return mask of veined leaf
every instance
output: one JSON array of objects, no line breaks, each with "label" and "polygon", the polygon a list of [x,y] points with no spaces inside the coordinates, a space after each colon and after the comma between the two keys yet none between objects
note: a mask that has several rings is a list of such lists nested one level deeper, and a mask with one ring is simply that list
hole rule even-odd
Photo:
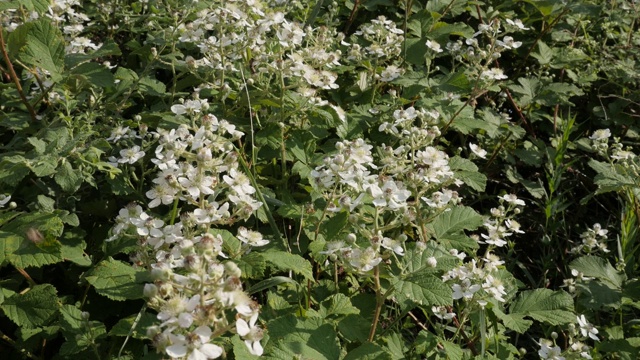
[{"label": "veined leaf", "polygon": [[48,18],[44,17],[33,22],[33,26],[29,28],[28,34],[26,38],[26,44],[22,49],[20,59],[25,63],[42,69],[48,71],[54,81],[58,81],[61,77],[64,66],[65,47],[63,38],[59,29],[51,23]]},{"label": "veined leaf", "polygon": [[626,278],[624,274],[617,271],[606,259],[596,256],[586,255],[588,256],[583,256],[573,261],[569,265],[569,267],[580,272],[587,277],[594,277],[602,281],[610,284],[614,286],[618,289],[621,289]]},{"label": "veined leaf", "polygon": [[389,353],[385,352],[383,348],[373,343],[367,342],[362,345],[352,350],[345,356],[343,360],[391,360],[392,358]]},{"label": "veined leaf", "polygon": [[[265,357],[271,359],[282,359],[303,358],[322,360],[331,360],[340,358],[340,348],[336,333],[332,326],[323,319],[318,317],[310,317],[305,319],[301,319],[291,314],[275,319],[267,324],[269,331],[270,341],[268,345]],[[269,351],[271,349],[276,351]]]},{"label": "veined leaf", "polygon": [[311,263],[299,255],[289,253],[282,251],[269,251],[261,253],[270,266],[282,271],[292,271],[304,277],[309,280],[313,280],[313,275]]},{"label": "veined leaf", "polygon": [[404,302],[404,300],[410,300],[416,303],[424,306],[431,305],[450,305],[453,303],[451,287],[446,284],[438,277],[430,275],[419,274],[412,276],[402,280],[396,279],[393,283],[395,290],[394,294],[399,302]]},{"label": "veined leaf", "polygon": [[464,230],[474,230],[483,224],[483,218],[471,208],[462,206],[458,206],[451,209],[451,211],[444,212],[437,216],[430,225],[436,239],[445,238],[450,235],[454,235]]},{"label": "veined leaf", "polygon": [[120,301],[143,298],[143,284],[149,281],[148,277],[145,272],[136,270],[132,266],[110,258],[101,262],[85,274],[85,278],[96,290],[96,292],[113,300]]},{"label": "veined leaf", "polygon": [[567,293],[563,291],[553,291],[549,289],[536,289],[522,292],[512,304],[510,308],[510,313],[531,317],[535,320],[547,323],[551,325],[560,325],[575,322],[576,318],[573,305],[573,298]]},{"label": "veined leaf", "polygon": [[5,315],[20,327],[32,328],[48,324],[58,312],[59,306],[59,301],[56,290],[51,284],[44,284],[35,286],[24,294],[15,294],[5,299],[4,303],[0,307],[4,311]]}]

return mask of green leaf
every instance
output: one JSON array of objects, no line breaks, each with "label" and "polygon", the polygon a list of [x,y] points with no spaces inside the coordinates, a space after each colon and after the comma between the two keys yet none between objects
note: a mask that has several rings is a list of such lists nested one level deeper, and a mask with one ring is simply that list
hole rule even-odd
[{"label": "green leaf", "polygon": [[46,151],[46,142],[38,138],[34,137],[29,137],[27,140],[34,148],[36,152],[37,153],[41,155]]},{"label": "green leaf", "polygon": [[348,221],[349,213],[345,211],[343,211],[336,214],[328,220],[324,221],[320,224],[320,232],[324,237],[326,241],[335,241],[337,236],[343,228],[347,225]]},{"label": "green leaf", "polygon": [[20,58],[24,63],[41,68],[49,72],[53,81],[58,81],[61,77],[64,66],[65,46],[62,34],[56,25],[55,27],[48,18],[44,17],[33,22],[33,26],[29,28],[28,34],[26,40],[26,46],[23,46]]},{"label": "green leaf", "polygon": [[297,285],[299,284],[296,281],[290,278],[282,276],[275,276],[270,278],[263,280],[255,284],[248,289],[247,288],[247,293],[250,295],[254,294],[272,287],[287,283]]},{"label": "green leaf", "polygon": [[115,77],[107,67],[101,64],[93,62],[88,62],[79,65],[73,69],[72,74],[83,81],[89,85],[91,85],[103,88],[110,87],[115,85]]},{"label": "green leaf", "polygon": [[339,332],[343,337],[349,341],[354,342],[366,342],[368,338],[368,334],[371,326],[371,322],[363,317],[359,315],[351,314],[353,315],[348,315],[339,322],[337,327]]},{"label": "green leaf", "polygon": [[[441,273],[451,270],[456,266],[458,259],[453,256],[441,246],[438,245],[433,242],[429,242],[424,250],[422,250],[415,248],[408,250],[403,259],[402,266],[402,273],[406,276],[412,276],[417,274],[422,275]],[[437,262],[436,267],[432,267],[427,263],[431,257],[435,258]]]},{"label": "green leaf", "polygon": [[62,235],[64,227],[63,221],[55,213],[41,212],[37,212],[29,213],[20,215],[11,222],[3,227],[3,230],[15,233],[16,234],[27,234],[28,229],[36,229],[42,232],[45,236],[50,234],[56,237]]},{"label": "green leaf", "polygon": [[400,281],[397,277],[393,283],[395,289],[394,293],[400,304],[406,300],[410,300],[416,303],[424,306],[435,305],[452,305],[453,301],[451,287],[443,282],[440,277],[430,275],[426,275],[418,273]]},{"label": "green leaf", "polygon": [[50,323],[57,314],[60,304],[56,290],[51,284],[43,284],[41,285],[36,285],[31,289],[23,294],[15,294],[5,299],[4,303],[0,307],[8,318],[21,327],[32,328],[44,325]]},{"label": "green leaf", "polygon": [[450,159],[450,168],[455,172],[455,177],[463,181],[467,185],[473,189],[479,192],[484,192],[486,187],[487,177],[483,174],[479,172],[477,166],[470,160],[456,156]]},{"label": "green leaf", "polygon": [[57,184],[61,187],[63,191],[68,192],[73,192],[77,191],[80,187],[83,181],[79,170],[74,170],[71,164],[67,161],[63,161],[58,167],[54,178]]},{"label": "green leaf", "polygon": [[576,318],[573,305],[573,298],[567,293],[563,291],[553,291],[549,289],[536,289],[522,292],[511,305],[510,310],[510,314],[517,314],[530,317],[535,320],[547,323],[551,325],[560,325],[575,322]]},{"label": "green leaf", "polygon": [[80,266],[90,266],[92,263],[91,259],[84,250],[85,250],[87,245],[84,239],[84,232],[78,231],[74,230],[65,232],[60,240],[61,244],[61,254],[64,259],[72,262]]},{"label": "green leaf", "polygon": [[65,59],[65,63],[68,68],[73,68],[84,62],[94,59],[101,58],[101,57],[118,56],[122,55],[122,54],[117,44],[113,40],[109,39],[104,42],[104,43],[99,49],[88,54],[76,53],[71,54],[67,54]]},{"label": "green leaf", "polygon": [[383,348],[373,343],[368,342],[350,351],[346,355],[343,360],[361,360],[359,359],[368,360],[391,360],[392,358],[389,353],[385,352]]},{"label": "green leaf", "polygon": [[446,358],[449,360],[463,360],[464,352],[460,346],[454,343],[444,340],[440,342],[442,345],[444,349],[444,353],[446,354]]},{"label": "green leaf", "polygon": [[304,277],[308,280],[313,280],[313,275],[311,263],[299,255],[288,253],[287,252],[271,250],[263,253],[261,253],[270,266],[282,271],[292,271]]},{"label": "green leaf", "polygon": [[242,249],[242,242],[238,239],[230,232],[228,230],[220,229],[210,229],[209,232],[215,236],[220,236],[223,241],[223,250],[232,258],[237,257],[240,253]]},{"label": "green leaf", "polygon": [[542,65],[546,65],[550,64],[553,60],[554,55],[554,51],[542,41],[538,41],[538,51],[537,53],[535,52],[531,54],[531,56],[537,59],[541,66]]},{"label": "green leaf", "polygon": [[512,90],[516,94],[521,96],[517,97],[519,107],[525,107],[532,103],[541,89],[541,85],[539,80],[534,78],[519,78],[517,82],[521,85],[509,85],[508,88]]},{"label": "green leaf", "polygon": [[606,259],[595,256],[588,255],[579,258],[573,261],[569,265],[569,267],[580,272],[587,277],[594,277],[613,286],[618,289],[621,289],[626,277],[623,273],[618,272]]},{"label": "green leaf", "polygon": [[444,212],[436,217],[430,225],[435,233],[435,237],[438,238],[444,237],[450,234],[453,234],[462,230],[474,230],[483,224],[483,218],[471,208],[462,206],[458,206],[451,209],[451,211]]},{"label": "green leaf", "polygon": [[[56,240],[50,235],[39,240],[30,239],[16,235],[6,238],[5,252],[5,256],[8,261],[15,266],[20,268],[35,267],[43,267],[41,266],[57,263],[63,261],[60,242]],[[32,230],[28,233],[31,233],[35,230]]]},{"label": "green leaf", "polygon": [[267,266],[267,264],[265,260],[261,254],[256,252],[251,252],[251,253],[244,255],[235,261],[242,273],[242,278],[257,279],[264,277],[264,272]]},{"label": "green leaf", "polygon": [[120,301],[143,298],[143,284],[149,281],[146,272],[134,269],[131,265],[110,258],[101,262],[91,269],[85,274],[85,278],[96,290],[96,292],[113,300]]},{"label": "green leaf", "polygon": [[324,316],[326,318],[333,315],[340,315],[359,314],[360,310],[351,304],[351,299],[342,293],[338,293],[330,296],[325,300],[321,304],[321,312]]},{"label": "green leaf", "polygon": [[140,79],[139,83],[138,83],[140,91],[146,94],[154,96],[163,96],[166,92],[166,85],[158,80],[149,77],[145,77]]},{"label": "green leaf", "polygon": [[[302,319],[297,318],[291,314],[275,319],[267,324],[270,338],[264,353],[266,358],[277,359],[305,358],[321,360],[323,359],[332,360],[340,358],[340,349],[336,333],[331,325],[325,322],[323,318],[313,317]],[[275,354],[270,349],[278,350]],[[288,357],[280,357],[285,353]]]},{"label": "green leaf", "polygon": [[504,325],[504,326],[521,334],[525,333],[534,322],[530,320],[524,319],[525,315],[519,314],[506,314],[498,307],[492,307],[491,309],[498,319],[500,319]]},{"label": "green leaf", "polygon": [[[158,323],[157,315],[145,312],[144,312],[140,318],[136,321],[138,314],[135,314],[119,320],[110,330],[108,335],[125,337],[130,335],[136,339],[148,339],[146,329],[153,325],[157,325]],[[134,323],[136,324],[134,329]]]}]

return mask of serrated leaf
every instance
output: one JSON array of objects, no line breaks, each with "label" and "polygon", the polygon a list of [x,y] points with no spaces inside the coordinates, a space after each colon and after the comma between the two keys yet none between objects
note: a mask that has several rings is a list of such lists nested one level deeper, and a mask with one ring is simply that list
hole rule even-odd
[{"label": "serrated leaf", "polygon": [[120,301],[143,298],[143,289],[144,283],[149,281],[147,274],[143,271],[136,270],[130,265],[110,258],[101,262],[85,274],[85,279],[95,288],[96,292],[113,300]]},{"label": "serrated leaf", "polygon": [[36,240],[21,236],[7,238],[5,246],[5,256],[8,261],[15,266],[20,268],[35,267],[40,267],[51,264],[62,262],[63,260],[60,243],[49,235],[48,237],[37,241]]},{"label": "serrated leaf", "polygon": [[348,222],[349,215],[345,210],[336,214],[328,220],[321,223],[320,228],[320,233],[323,234],[326,241],[335,241],[336,237],[345,226]]},{"label": "serrated leaf", "polygon": [[51,284],[44,284],[40,285],[36,285],[31,289],[23,294],[15,294],[5,299],[4,303],[0,307],[8,318],[21,327],[32,328],[48,324],[57,314],[60,304],[56,290]]},{"label": "serrated leaf", "polygon": [[143,77],[145,78],[141,78],[138,84],[140,91],[146,94],[154,96],[163,96],[166,92],[166,85],[156,79],[148,77]]},{"label": "serrated leaf", "polygon": [[55,174],[54,178],[57,184],[61,187],[63,191],[68,192],[74,192],[78,190],[82,184],[83,180],[78,170],[74,170],[72,166],[68,161],[63,161],[58,167]]},{"label": "serrated leaf", "polygon": [[62,220],[54,213],[41,212],[39,211],[34,213],[22,214],[3,227],[3,230],[17,234],[26,234],[28,230],[33,228],[39,230],[45,235],[50,234],[56,237],[62,235],[64,227]]},{"label": "serrated leaf", "polygon": [[573,299],[569,294],[563,291],[555,291],[548,289],[537,289],[521,292],[509,309],[511,314],[517,314],[530,317],[535,320],[547,323],[551,325],[560,325],[575,322],[576,317],[574,312]]},{"label": "serrated leaf", "polygon": [[496,316],[504,325],[506,327],[521,334],[525,333],[534,322],[530,320],[524,319],[524,315],[520,314],[506,314],[496,306],[491,309]]},{"label": "serrated leaf", "polygon": [[542,41],[538,41],[538,52],[535,52],[530,55],[535,58],[536,58],[541,65],[547,65],[551,63],[553,59],[554,53],[554,51]]},{"label": "serrated leaf", "polygon": [[458,233],[464,230],[474,230],[483,224],[483,218],[471,208],[462,206],[457,206],[448,211],[444,212],[437,216],[429,226],[433,229],[434,235],[436,239],[445,238],[450,235]]},{"label": "serrated leaf", "polygon": [[618,272],[606,259],[596,256],[586,255],[588,256],[583,256],[573,261],[569,265],[569,267],[580,272],[587,277],[594,277],[602,281],[612,285],[617,289],[621,289],[626,277],[623,273]]},{"label": "serrated leaf", "polygon": [[76,77],[90,85],[104,88],[109,87],[115,85],[115,77],[107,67],[101,64],[93,62],[88,62],[79,65],[73,69],[72,73]]},{"label": "serrated leaf", "polygon": [[45,152],[46,148],[46,142],[38,138],[34,137],[30,137],[26,140],[33,146],[35,150],[38,154],[42,154]]},{"label": "serrated leaf", "polygon": [[20,58],[24,63],[41,68],[48,71],[53,81],[58,81],[61,77],[64,66],[65,46],[62,34],[58,28],[52,24],[48,18],[44,17],[33,22],[33,26],[29,28],[25,46],[21,50]]},{"label": "serrated leaf", "polygon": [[451,342],[444,340],[440,342],[442,345],[446,354],[448,360],[463,360],[464,352],[460,346],[452,342]]},{"label": "serrated leaf", "polygon": [[350,351],[346,355],[343,360],[361,360],[359,359],[368,360],[391,360],[392,358],[389,353],[385,352],[383,348],[373,343],[368,342]]},{"label": "serrated leaf", "polygon": [[88,54],[79,53],[67,54],[65,59],[65,63],[68,68],[73,68],[84,62],[102,57],[117,56],[122,55],[120,50],[117,44],[111,39],[107,39],[100,48]]},{"label": "serrated leaf", "polygon": [[64,259],[72,262],[80,266],[90,266],[92,262],[90,257],[85,253],[86,243],[83,238],[83,233],[74,231],[65,231],[65,232],[60,240],[61,244],[61,254]]},{"label": "serrated leaf", "polygon": [[350,298],[345,295],[340,293],[329,296],[329,297],[321,303],[321,312],[327,317],[333,315],[340,315],[359,314],[360,310],[352,305]]},{"label": "serrated leaf", "polygon": [[[454,257],[442,247],[433,242],[429,242],[425,249],[421,250],[414,248],[408,251],[403,258],[402,267],[402,271],[403,275],[408,276],[414,274],[432,274],[445,272],[451,270],[456,266],[458,259]],[[437,262],[436,267],[431,267],[429,264],[429,259],[433,257]]]},{"label": "serrated leaf", "polygon": [[250,295],[254,294],[272,287],[287,283],[297,285],[299,284],[296,281],[290,278],[282,276],[275,276],[270,278],[263,280],[255,284],[248,289],[247,288],[247,293]]},{"label": "serrated leaf", "polygon": [[313,275],[311,263],[309,261],[298,255],[280,251],[269,251],[261,253],[264,258],[269,264],[271,266],[282,271],[291,271],[304,277],[308,280],[313,280]]},{"label": "serrated leaf", "polygon": [[353,314],[348,315],[339,322],[337,327],[339,332],[343,337],[349,341],[354,342],[366,342],[368,337],[368,333],[370,330],[371,325],[370,321],[359,315]]},{"label": "serrated leaf", "polygon": [[145,312],[137,319],[139,314],[136,314],[119,320],[109,331],[109,335],[125,337],[130,335],[136,339],[148,339],[146,331],[149,327],[158,324],[157,315]]},{"label": "serrated leaf", "polygon": [[452,305],[453,301],[451,287],[444,283],[439,277],[428,275],[418,274],[418,276],[410,276],[403,280],[397,279],[393,283],[395,290],[394,294],[399,302],[403,302],[406,300],[410,300],[416,303],[424,306],[435,305]]},{"label": "serrated leaf", "polygon": [[313,317],[302,319],[297,318],[293,315],[287,315],[271,321],[267,325],[270,338],[269,345],[265,352],[266,358],[281,359],[281,357],[275,355],[269,349],[277,349],[289,355],[297,355],[305,358],[321,360],[324,359],[331,360],[340,358],[340,348],[336,333],[331,325],[325,322],[323,318]]},{"label": "serrated leaf", "polygon": [[541,86],[540,81],[534,78],[519,78],[518,82],[520,85],[515,84],[507,86],[516,94],[521,96],[517,97],[519,107],[525,107],[533,102],[540,90]]},{"label": "serrated leaf", "polygon": [[238,239],[230,232],[228,230],[220,229],[210,229],[209,232],[215,236],[219,235],[223,241],[223,250],[232,258],[234,258],[240,254],[242,247],[242,242]]},{"label": "serrated leaf", "polygon": [[257,279],[264,277],[264,272],[267,266],[267,264],[265,260],[260,253],[255,252],[251,252],[251,253],[244,255],[235,261],[242,273],[242,278]]}]

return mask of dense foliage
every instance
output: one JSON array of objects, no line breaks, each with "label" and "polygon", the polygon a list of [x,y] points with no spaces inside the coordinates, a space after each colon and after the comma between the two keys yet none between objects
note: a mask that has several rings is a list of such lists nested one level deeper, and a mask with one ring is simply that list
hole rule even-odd
[{"label": "dense foliage", "polygon": [[297,1],[279,0],[106,0],[0,0],[0,353],[3,359],[162,359],[242,359],[260,356],[272,359],[592,359],[637,359],[640,354],[640,231],[640,126],[640,3],[629,0],[524,1],[404,0]]}]

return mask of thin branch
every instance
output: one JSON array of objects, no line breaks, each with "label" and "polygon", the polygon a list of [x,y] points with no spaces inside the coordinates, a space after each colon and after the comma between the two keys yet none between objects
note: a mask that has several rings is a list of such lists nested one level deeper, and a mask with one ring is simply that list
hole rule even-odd
[{"label": "thin branch", "polygon": [[22,101],[26,106],[32,120],[33,121],[37,121],[37,116],[35,110],[26,97],[24,93],[18,77],[14,69],[8,54],[5,47],[5,41],[3,35],[3,28],[0,24],[0,49],[2,53],[10,76],[16,86],[17,90]]}]

